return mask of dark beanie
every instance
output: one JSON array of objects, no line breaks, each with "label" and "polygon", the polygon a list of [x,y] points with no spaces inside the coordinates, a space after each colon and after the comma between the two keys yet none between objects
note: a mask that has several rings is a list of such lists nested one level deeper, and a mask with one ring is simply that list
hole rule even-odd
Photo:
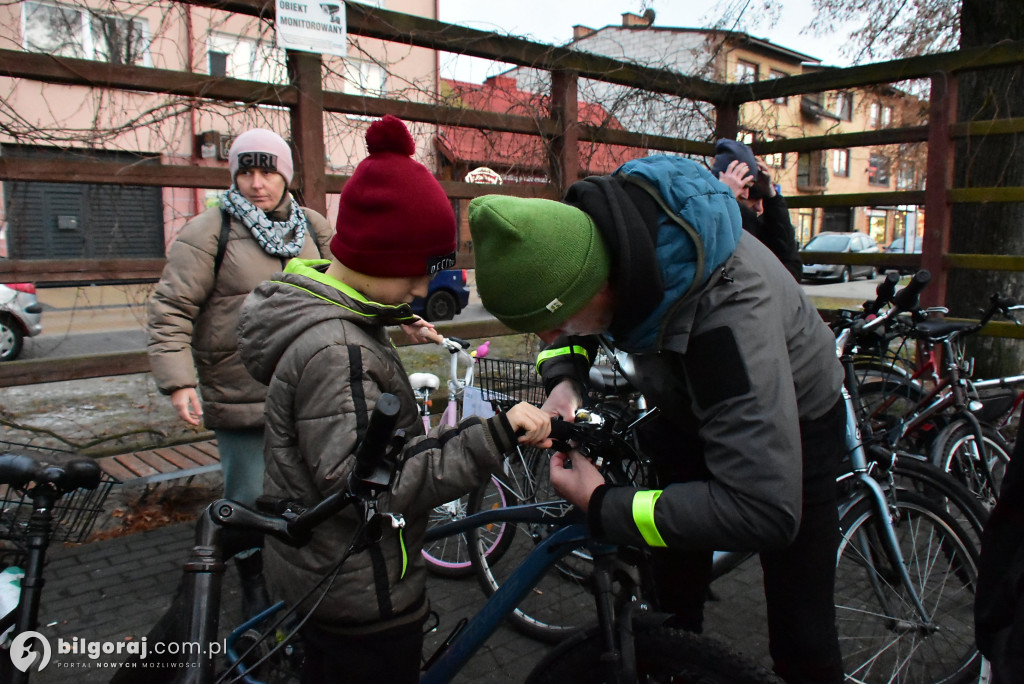
[{"label": "dark beanie", "polygon": [[342,190],[335,235],[330,244],[331,253],[343,264],[356,272],[378,277],[414,277],[432,274],[455,265],[456,225],[452,206],[440,184],[425,166],[414,160],[415,143],[404,123],[393,115],[387,115],[369,126],[366,137],[369,156],[360,163]]},{"label": "dark beanie", "polygon": [[[761,172],[756,159],[750,147],[735,140],[727,139],[719,139],[716,143],[715,148],[716,154],[714,162],[710,170],[716,178],[726,171],[730,163],[736,160],[747,164],[749,175],[754,177],[756,181]],[[750,187],[750,196],[753,200],[761,198],[761,193],[754,187]]]},{"label": "dark beanie", "polygon": [[525,332],[540,332],[556,328],[581,310],[600,290],[608,280],[610,271],[610,256],[594,222],[588,214],[573,206],[547,199],[486,195],[471,200],[469,207],[469,222],[474,248],[477,291],[485,308],[500,321],[514,330]]}]

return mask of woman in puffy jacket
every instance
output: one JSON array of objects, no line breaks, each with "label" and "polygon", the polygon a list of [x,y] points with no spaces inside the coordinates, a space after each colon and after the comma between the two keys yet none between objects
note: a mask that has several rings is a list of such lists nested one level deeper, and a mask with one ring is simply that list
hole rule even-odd
[{"label": "woman in puffy jacket", "polygon": [[[148,304],[148,350],[152,373],[161,392],[168,395],[180,418],[193,426],[203,424],[214,431],[220,454],[226,497],[251,505],[263,489],[263,407],[267,388],[251,378],[239,359],[236,330],[241,306],[250,291],[277,272],[293,257],[318,258],[329,254],[328,243],[333,233],[326,219],[317,212],[299,206],[287,189],[294,173],[290,146],[276,133],[263,129],[252,129],[237,136],[228,153],[233,186],[221,196],[220,207],[211,208],[189,221],[170,247],[162,276]],[[236,563],[242,580],[244,609],[250,614],[266,602],[261,553],[256,549],[237,554]]]}]

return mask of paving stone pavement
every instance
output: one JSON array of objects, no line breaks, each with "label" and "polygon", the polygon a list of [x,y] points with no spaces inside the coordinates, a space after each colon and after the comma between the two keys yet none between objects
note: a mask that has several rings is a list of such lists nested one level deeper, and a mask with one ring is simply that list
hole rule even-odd
[{"label": "paving stone pavement", "polygon": [[[75,546],[51,548],[41,609],[41,631],[56,648],[58,637],[71,644],[75,638],[99,644],[139,640],[166,609],[180,577],[181,567],[192,545],[193,525],[178,523],[127,536]],[[758,563],[750,561],[714,584],[715,600],[708,603],[707,632],[731,643],[739,650],[768,666],[763,600]],[[507,627],[501,627],[453,681],[457,684],[495,684],[522,681],[547,648]],[[462,617],[470,617],[484,601],[474,579],[454,580],[431,578],[428,591],[433,609],[440,614],[441,627],[427,639],[428,645],[440,643]],[[114,671],[112,665],[121,660],[115,655],[104,655],[94,660],[85,655],[55,654],[50,666],[32,676],[32,683],[44,684],[108,682]],[[239,623],[240,598],[232,565],[223,584],[222,631]]]}]

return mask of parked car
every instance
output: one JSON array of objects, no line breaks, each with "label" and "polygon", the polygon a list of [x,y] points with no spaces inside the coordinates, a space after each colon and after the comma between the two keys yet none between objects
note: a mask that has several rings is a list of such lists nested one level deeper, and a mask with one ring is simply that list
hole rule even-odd
[{"label": "parked car", "polygon": [[441,271],[434,275],[429,284],[428,294],[425,299],[417,297],[412,303],[413,312],[430,321],[437,321],[450,320],[468,305],[469,291],[466,287],[466,271],[462,269],[452,269]]},{"label": "parked car", "polygon": [[[879,253],[881,250],[878,244],[867,234],[860,232],[822,232],[812,238],[801,250],[802,254],[810,252],[869,253]],[[862,265],[822,264],[809,263],[805,260],[802,273],[802,281],[825,280],[834,280],[845,283],[862,275],[871,280],[877,275],[876,265],[866,264]]]},{"label": "parked car", "polygon": [[35,285],[26,283],[16,283],[12,284],[0,284],[0,361],[9,361],[17,358],[22,350],[24,338],[39,335],[42,331],[41,318],[42,308],[38,301]]},{"label": "parked car", "polygon": [[[893,240],[885,249],[885,253],[905,253],[905,241],[904,237],[900,237]],[[918,237],[914,240],[911,254],[921,254],[922,250],[922,238]],[[898,267],[899,273],[903,274],[912,273],[915,269],[912,267],[904,267]]]}]

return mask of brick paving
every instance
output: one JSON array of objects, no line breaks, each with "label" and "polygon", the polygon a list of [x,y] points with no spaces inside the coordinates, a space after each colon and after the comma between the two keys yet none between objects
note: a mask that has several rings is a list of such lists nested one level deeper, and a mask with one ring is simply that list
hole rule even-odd
[{"label": "brick paving", "polygon": [[[70,643],[75,637],[93,642],[122,642],[127,638],[140,639],[168,606],[180,575],[181,566],[193,542],[193,525],[181,522],[132,535],[75,546],[51,548],[41,612],[41,630],[55,647],[59,637]],[[714,584],[715,600],[708,603],[708,632],[724,639],[766,665],[766,638],[764,634],[764,608],[757,562],[749,563]],[[522,681],[547,647],[502,626],[453,681],[462,684],[492,684]],[[472,615],[484,601],[474,579],[454,580],[431,578],[428,590],[434,610],[440,614],[441,624],[427,645],[436,644],[448,634],[460,618]],[[53,662],[41,673],[34,674],[32,681],[42,684],[107,682],[114,672],[109,666],[119,660],[114,654],[94,660],[85,655],[55,654]],[[233,566],[229,567],[223,586],[222,631],[239,623],[239,594]]]}]

